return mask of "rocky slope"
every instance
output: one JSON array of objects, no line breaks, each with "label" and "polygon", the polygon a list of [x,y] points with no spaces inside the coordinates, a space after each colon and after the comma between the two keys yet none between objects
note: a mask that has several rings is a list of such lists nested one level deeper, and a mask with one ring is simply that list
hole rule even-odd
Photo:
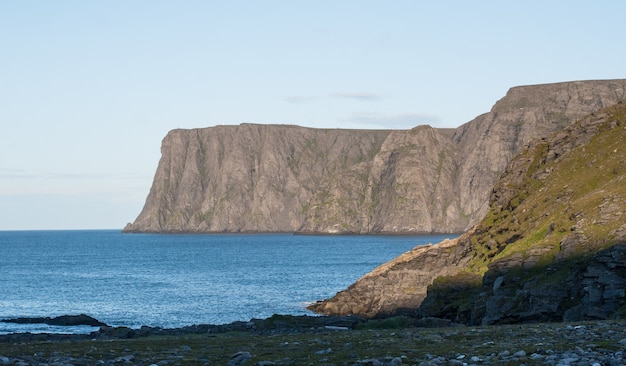
[{"label": "rocky slope", "polygon": [[295,126],[259,125],[220,126],[202,129],[172,131],[163,139],[161,160],[143,210],[134,222],[125,228],[125,232],[269,232],[350,233],[462,232],[477,223],[487,212],[489,192],[511,157],[533,139],[558,130],[591,112],[625,99],[626,80],[605,80],[515,87],[487,113],[452,131],[422,126],[406,131],[367,131],[310,129]]},{"label": "rocky slope", "polygon": [[457,322],[483,324],[562,320],[607,319],[626,315],[626,169],[624,163],[626,159],[626,103],[622,102],[612,107],[598,111],[546,138],[535,140],[511,161],[492,191],[489,212],[480,223],[457,239],[426,247],[419,247],[378,268],[332,298],[310,306],[312,310],[327,314],[355,314],[373,317],[407,312],[421,316],[447,318]]}]

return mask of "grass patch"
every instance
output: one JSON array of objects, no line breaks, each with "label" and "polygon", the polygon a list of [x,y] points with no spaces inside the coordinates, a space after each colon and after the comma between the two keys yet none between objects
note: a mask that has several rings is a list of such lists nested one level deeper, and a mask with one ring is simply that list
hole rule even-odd
[{"label": "grass patch", "polygon": [[360,330],[383,329],[398,329],[405,328],[407,323],[406,317],[402,316],[397,316],[384,319],[374,319],[366,322],[356,324],[356,329]]},{"label": "grass patch", "polygon": [[[523,350],[529,355],[534,352],[549,349],[558,352],[572,349],[578,344],[585,348],[592,344],[598,349],[617,350],[618,342],[623,336],[624,321],[582,323],[586,330],[583,334],[566,329],[567,324],[528,324],[505,326],[430,328],[403,327],[401,318],[393,318],[387,321],[373,322],[371,329],[352,330],[344,331],[317,329],[304,333],[293,333],[259,334],[240,332],[167,336],[152,336],[128,339],[101,340],[95,339],[78,339],[52,342],[48,341],[18,342],[0,341],[0,355],[7,357],[25,357],[48,360],[60,357],[71,357],[86,360],[87,364],[97,364],[98,360],[106,360],[112,364],[115,359],[132,355],[134,364],[157,364],[163,361],[177,365],[225,365],[236,352],[251,352],[252,358],[247,364],[253,365],[258,362],[269,361],[279,365],[352,365],[358,360],[373,358],[403,357],[403,364],[418,364],[426,359],[426,353],[455,360],[459,355],[476,356],[500,364],[543,364],[543,360],[533,360],[528,357],[509,361],[499,359],[492,355],[506,350],[512,353]],[[383,324],[399,327],[386,329]]]}]

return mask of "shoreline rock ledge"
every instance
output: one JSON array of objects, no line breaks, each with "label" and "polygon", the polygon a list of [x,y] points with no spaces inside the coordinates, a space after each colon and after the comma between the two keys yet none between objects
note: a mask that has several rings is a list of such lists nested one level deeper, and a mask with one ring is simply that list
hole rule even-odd
[{"label": "shoreline rock ledge", "polygon": [[306,308],[318,314],[340,316],[355,315],[373,318],[397,315],[405,313],[410,314],[416,310],[427,295],[427,287],[438,277],[456,274],[470,259],[470,250],[468,238],[473,231],[469,231],[460,237],[453,239],[447,239],[435,245],[431,244],[417,247],[403,254],[391,261],[383,264],[361,278],[347,289],[337,293],[334,297],[311,304]]},{"label": "shoreline rock ledge", "polygon": [[59,326],[73,326],[84,325],[97,327],[102,326],[108,326],[107,324],[85,314],[81,314],[77,315],[64,315],[56,317],[24,317],[5,319],[0,319],[0,322],[6,323],[27,324],[43,324]]}]

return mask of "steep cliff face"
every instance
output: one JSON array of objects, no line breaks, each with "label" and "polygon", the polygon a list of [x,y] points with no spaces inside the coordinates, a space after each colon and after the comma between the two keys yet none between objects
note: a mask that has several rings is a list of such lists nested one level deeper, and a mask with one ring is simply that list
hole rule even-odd
[{"label": "steep cliff face", "polygon": [[294,126],[257,125],[221,126],[203,129],[171,131],[163,141],[162,157],[144,208],[133,224],[126,225],[125,232],[236,232],[379,233],[462,232],[478,222],[487,212],[491,188],[511,157],[533,139],[558,130],[584,115],[601,107],[611,105],[625,98],[626,80],[574,82],[514,88],[487,113],[458,128],[453,132],[424,126],[405,131],[366,131],[310,129]]},{"label": "steep cliff face", "polygon": [[625,316],[626,281],[626,170],[623,163],[626,159],[626,102],[598,111],[546,138],[536,140],[522,150],[510,163],[493,189],[488,213],[478,225],[455,240],[416,249],[378,268],[332,298],[312,305],[309,309],[326,314],[355,314],[372,317],[408,312],[421,315],[448,318],[458,322],[485,324],[534,321],[575,320],[606,318]]},{"label": "steep cliff face", "polygon": [[494,184],[510,160],[526,145],[535,138],[547,136],[551,132],[562,130],[566,126],[588,114],[626,99],[626,80],[606,80],[602,81],[580,81],[530,86],[523,86],[511,88],[503,99],[497,102],[489,113],[480,116],[456,130],[453,140],[457,143],[462,157],[456,188],[460,203],[459,211],[470,217],[467,228],[482,219],[488,209],[489,195]]},{"label": "steep cliff face", "polygon": [[127,226],[126,231],[157,232],[292,232],[298,229],[304,219],[307,205],[323,180],[339,174],[343,170],[365,163],[378,153],[389,131],[360,131],[313,129],[294,126],[259,125],[244,124],[237,126],[223,126],[193,130],[175,130],[170,132],[162,142],[162,155],[152,187],[143,210],[135,222]]},{"label": "steep cliff face", "polygon": [[369,161],[341,172],[338,176],[324,179],[311,201],[311,207],[300,230],[304,232],[405,233],[412,232],[453,231],[459,230],[458,198],[454,192],[454,183],[457,170],[456,161],[456,148],[450,140],[429,126],[421,126],[408,131],[395,131],[389,134],[376,155]]}]

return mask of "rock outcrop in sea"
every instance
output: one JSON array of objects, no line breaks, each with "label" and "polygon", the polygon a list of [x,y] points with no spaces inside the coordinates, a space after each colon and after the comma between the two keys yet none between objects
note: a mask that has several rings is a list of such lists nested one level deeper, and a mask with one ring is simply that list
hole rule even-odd
[{"label": "rock outcrop in sea", "polygon": [[313,233],[391,233],[464,232],[483,218],[489,207],[489,196],[495,182],[513,156],[532,140],[557,131],[588,114],[626,99],[626,80],[603,80],[514,87],[490,111],[455,129],[440,129],[424,126],[402,131],[319,129],[282,125],[255,125],[221,126],[189,130],[173,130],[163,140],[161,157],[150,192],[142,211],[134,222],[126,226],[124,232],[290,232]]},{"label": "rock outcrop in sea", "polygon": [[597,110],[563,129],[544,138],[534,140],[511,161],[491,191],[489,211],[480,223],[456,239],[424,247],[418,247],[381,266],[332,298],[312,305],[310,309],[325,314],[376,317],[398,314],[410,314],[414,316],[444,318],[458,323],[475,324],[495,324],[544,321],[573,321],[620,318],[626,315],[626,120],[626,102],[621,102],[611,107]]}]

